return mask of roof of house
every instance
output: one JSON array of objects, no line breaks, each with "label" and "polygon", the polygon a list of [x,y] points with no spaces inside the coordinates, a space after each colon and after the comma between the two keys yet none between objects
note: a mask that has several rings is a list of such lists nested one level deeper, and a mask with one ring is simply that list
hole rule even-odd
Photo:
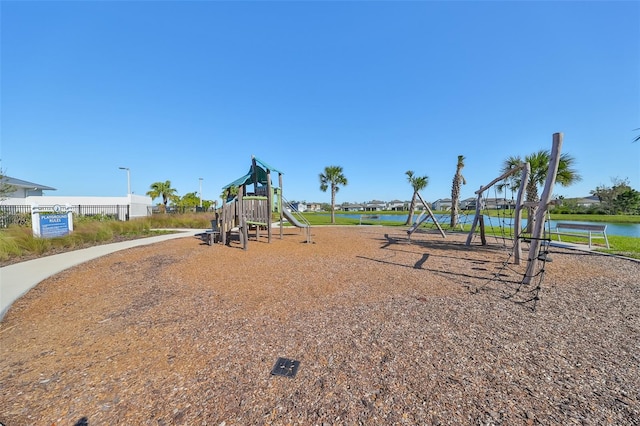
[{"label": "roof of house", "polygon": [[573,198],[576,202],[583,203],[599,203],[601,202],[599,198],[596,196],[587,196],[585,197]]},{"label": "roof of house", "polygon": [[34,190],[38,189],[41,190],[56,190],[56,188],[51,187],[44,185],[23,180],[14,178],[7,176],[3,176],[2,181],[3,179],[4,183],[18,188],[30,188]]}]

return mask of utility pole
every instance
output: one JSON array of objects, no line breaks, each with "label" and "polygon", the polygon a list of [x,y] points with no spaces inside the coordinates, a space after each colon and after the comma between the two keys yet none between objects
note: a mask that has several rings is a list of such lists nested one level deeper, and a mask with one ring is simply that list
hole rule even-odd
[{"label": "utility pole", "polygon": [[130,195],[131,193],[131,188],[130,173],[130,169],[127,167],[119,167],[119,169],[124,170],[126,170],[127,174],[127,186],[128,190],[127,195]]}]

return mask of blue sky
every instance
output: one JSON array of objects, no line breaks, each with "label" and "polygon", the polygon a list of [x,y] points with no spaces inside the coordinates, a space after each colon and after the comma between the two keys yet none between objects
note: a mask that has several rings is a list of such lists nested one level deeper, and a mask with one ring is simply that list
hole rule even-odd
[{"label": "blue sky", "polygon": [[283,172],[283,193],[289,200],[329,202],[329,194],[320,191],[318,175],[329,165],[342,166],[349,183],[338,192],[337,203],[411,198],[411,189],[404,174],[408,169],[430,178],[422,197],[430,201],[448,197],[458,155],[466,156],[464,199],[499,175],[505,158],[550,148],[554,132],[564,132],[563,151],[575,157],[583,181],[568,188],[556,187],[555,194],[568,197],[585,196],[598,185],[611,185],[611,178],[629,179],[632,187],[640,191],[640,142],[632,143],[640,126],[640,2],[509,1],[491,2],[288,1],[284,2],[148,1],[45,2],[1,1],[0,167],[9,176],[55,187],[48,195],[125,196],[128,177],[119,167],[130,167],[132,192],[144,195],[152,182],[170,180],[180,195],[198,191],[201,177],[204,199],[217,199],[224,185],[247,173],[252,154]]}]

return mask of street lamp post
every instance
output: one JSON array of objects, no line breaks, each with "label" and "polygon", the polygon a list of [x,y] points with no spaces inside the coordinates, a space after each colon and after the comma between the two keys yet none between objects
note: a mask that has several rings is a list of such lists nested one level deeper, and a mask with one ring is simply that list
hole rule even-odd
[{"label": "street lamp post", "polygon": [[127,195],[130,195],[131,193],[131,188],[130,173],[130,169],[127,167],[119,167],[120,170],[126,170],[127,174],[127,185],[128,191]]},{"label": "street lamp post", "polygon": [[199,207],[202,208],[202,184],[203,178],[199,178],[199,199]]}]

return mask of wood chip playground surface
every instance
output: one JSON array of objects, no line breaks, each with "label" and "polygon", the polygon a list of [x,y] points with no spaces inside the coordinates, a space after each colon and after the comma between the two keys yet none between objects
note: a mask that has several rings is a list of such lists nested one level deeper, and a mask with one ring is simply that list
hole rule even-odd
[{"label": "wood chip playground surface", "polygon": [[[466,234],[414,233],[409,241],[403,229],[379,226],[313,227],[311,245],[299,229],[285,228],[284,239],[252,241],[245,252],[235,240],[229,246],[204,244],[197,238],[182,238],[116,252],[67,270],[45,280],[14,304],[0,323],[0,423],[7,425],[136,425],[340,425],[441,424],[568,425],[640,425],[640,262],[581,251],[551,247],[543,272],[528,287],[520,284],[525,265],[513,265],[502,240],[464,246]],[[281,359],[296,361],[294,376],[271,374]]]}]

